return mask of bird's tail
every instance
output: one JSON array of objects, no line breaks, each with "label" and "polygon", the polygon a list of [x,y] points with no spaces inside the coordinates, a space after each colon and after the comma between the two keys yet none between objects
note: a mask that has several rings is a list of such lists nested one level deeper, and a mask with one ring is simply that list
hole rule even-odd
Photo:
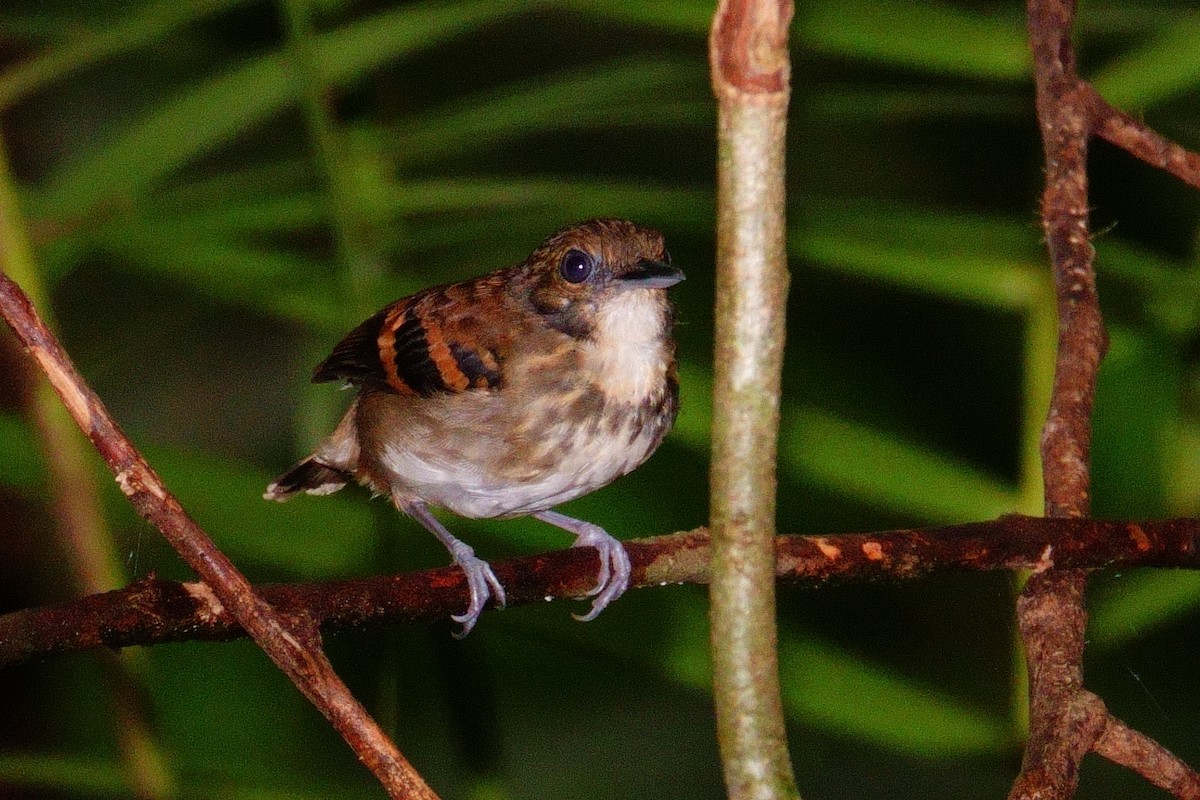
[{"label": "bird's tail", "polygon": [[267,487],[263,497],[269,500],[283,501],[300,492],[316,495],[330,494],[340,489],[353,478],[357,467],[359,453],[356,425],[356,402],[349,409],[338,426],[313,454],[302,460],[280,476]]},{"label": "bird's tail", "polygon": [[268,486],[263,496],[267,500],[283,501],[302,491],[309,494],[318,495],[330,494],[342,488],[352,477],[349,473],[322,463],[313,456],[301,461],[279,477]]}]

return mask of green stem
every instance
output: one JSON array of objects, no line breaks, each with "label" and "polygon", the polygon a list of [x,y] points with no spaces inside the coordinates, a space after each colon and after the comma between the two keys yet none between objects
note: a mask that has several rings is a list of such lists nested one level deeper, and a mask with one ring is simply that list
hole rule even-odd
[{"label": "green stem", "polygon": [[[113,537],[102,512],[90,451],[66,410],[46,380],[30,366],[28,379],[34,386],[27,413],[37,431],[49,473],[50,503],[55,515],[59,549],[67,556],[79,594],[85,595],[99,594],[124,585],[127,580]],[[148,664],[143,653],[131,650],[111,657],[111,685],[115,709],[116,731],[131,787],[139,798],[168,798],[175,794],[175,783],[166,758],[135,698],[144,687]],[[46,288],[41,280],[5,151],[0,137],[0,268],[20,284],[52,325]],[[134,692],[127,691],[131,687],[141,687]]]},{"label": "green stem", "polygon": [[337,124],[330,100],[332,85],[321,68],[309,0],[281,0],[289,37],[289,48],[301,87],[302,107],[315,150],[314,155],[327,183],[327,211],[333,230],[340,262],[344,268],[347,307],[356,319],[374,311],[379,271],[365,237],[366,223],[360,211],[360,203],[351,161],[347,153],[344,137]]}]

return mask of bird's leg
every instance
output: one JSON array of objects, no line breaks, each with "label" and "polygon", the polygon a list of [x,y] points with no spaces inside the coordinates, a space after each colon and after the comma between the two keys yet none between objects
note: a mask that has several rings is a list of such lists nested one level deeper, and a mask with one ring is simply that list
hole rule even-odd
[{"label": "bird's leg", "polygon": [[495,598],[496,606],[503,609],[506,599],[504,589],[487,562],[477,557],[471,547],[455,537],[433,515],[422,501],[394,498],[395,503],[400,510],[417,521],[437,537],[450,553],[455,564],[462,568],[467,580],[471,600],[465,614],[452,616],[453,621],[463,624],[461,632],[455,634],[456,638],[463,638],[472,630],[490,597]]},{"label": "bird's leg", "polygon": [[597,584],[586,596],[594,596],[592,608],[586,615],[573,615],[578,621],[591,621],[612,601],[621,595],[628,588],[631,572],[630,560],[623,545],[598,525],[572,518],[552,510],[533,513],[534,517],[576,535],[573,547],[594,547],[598,552],[600,559],[600,568]]}]

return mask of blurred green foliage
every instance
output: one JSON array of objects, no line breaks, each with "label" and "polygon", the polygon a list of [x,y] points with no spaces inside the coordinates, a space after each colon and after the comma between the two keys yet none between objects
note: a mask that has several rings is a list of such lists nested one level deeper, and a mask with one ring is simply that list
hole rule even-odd
[{"label": "blurred green foliage", "polygon": [[[409,291],[514,263],[555,227],[592,215],[624,215],[661,228],[690,279],[677,290],[684,411],[665,448],[637,474],[571,507],[626,538],[693,527],[705,522],[711,337],[714,106],[708,89],[705,40],[712,3],[601,0],[320,1],[182,0],[16,0],[0,8],[0,124],[44,282],[69,351],[152,462],[227,552],[257,580],[330,578],[439,565],[445,557],[427,535],[357,490],[275,506],[259,499],[264,485],[328,429],[346,400],[331,388],[307,386],[308,367],[365,314]],[[780,462],[780,530],[828,533],[979,519],[1041,506],[1037,440],[1052,374],[1056,322],[1036,213],[1042,171],[1020,3],[814,0],[796,10],[789,158],[792,292]],[[570,621],[565,603],[489,614],[466,642],[450,641],[448,626],[361,631],[331,639],[333,660],[444,798],[722,797],[712,729],[704,593],[693,586],[634,592],[586,627]],[[1022,727],[1008,575],[781,592],[781,668],[801,788],[817,796],[998,797],[1015,771]],[[1102,517],[1200,514],[1197,196],[1099,142],[1091,176],[1102,296],[1114,339],[1096,402],[1094,510]],[[153,719],[185,797],[284,798],[380,796],[343,744],[250,644],[182,644],[150,650],[145,678]],[[1195,764],[1200,698],[1193,667],[1200,576],[1147,571],[1097,577],[1088,681],[1123,718]],[[0,683],[0,782],[21,797],[128,797],[99,664],[87,653],[6,671]],[[1078,31],[1083,70],[1110,99],[1191,148],[1200,147],[1200,13],[1174,2],[1084,3]],[[70,578],[50,542],[46,468],[16,388],[0,391],[0,582],[5,609],[66,599]],[[105,481],[106,506],[129,577],[188,574]],[[563,546],[562,534],[536,522],[454,522],[487,558]],[[1080,797],[1155,796],[1149,788],[1086,764]]]}]

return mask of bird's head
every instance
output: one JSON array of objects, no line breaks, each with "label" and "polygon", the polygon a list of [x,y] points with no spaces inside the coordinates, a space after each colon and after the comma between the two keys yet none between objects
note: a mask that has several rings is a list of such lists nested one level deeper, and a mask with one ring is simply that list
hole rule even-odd
[{"label": "bird's head", "polygon": [[547,238],[522,265],[519,272],[533,310],[542,315],[547,325],[579,339],[593,338],[601,327],[626,326],[625,334],[634,339],[666,334],[672,323],[671,307],[664,290],[685,279],[682,271],[672,265],[661,233],[625,220],[613,219],[592,219],[561,230]]}]

